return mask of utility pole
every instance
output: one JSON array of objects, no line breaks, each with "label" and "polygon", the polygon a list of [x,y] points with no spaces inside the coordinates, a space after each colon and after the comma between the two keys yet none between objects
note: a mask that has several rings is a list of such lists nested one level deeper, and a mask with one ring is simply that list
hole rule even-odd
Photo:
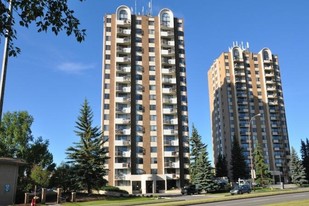
[{"label": "utility pole", "polygon": [[[10,40],[9,35],[10,37],[10,33],[9,29],[6,28],[6,34],[5,38],[3,55],[2,68],[1,78],[0,87],[0,121],[1,123],[3,109],[3,105],[5,88],[6,77],[8,60],[8,53]],[[13,2],[9,1],[9,22],[8,20],[9,25],[7,26],[11,26],[12,10],[12,3]]]}]

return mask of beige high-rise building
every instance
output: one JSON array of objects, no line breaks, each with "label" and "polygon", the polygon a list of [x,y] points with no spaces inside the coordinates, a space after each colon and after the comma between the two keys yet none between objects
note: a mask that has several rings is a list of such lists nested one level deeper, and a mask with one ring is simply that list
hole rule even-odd
[{"label": "beige high-rise building", "polygon": [[157,16],[134,14],[128,6],[122,5],[117,8],[115,14],[107,14],[104,19],[104,36],[102,100],[102,125],[104,137],[109,140],[104,145],[108,149],[110,158],[107,167],[109,171],[107,179],[109,184],[126,190],[130,193],[153,193],[183,186],[189,179],[189,137],[185,54],[184,41],[183,19],[176,18],[170,9],[162,9]]},{"label": "beige high-rise building", "polygon": [[251,178],[251,170],[254,170],[254,161],[251,162],[251,157],[258,142],[261,146],[263,151],[265,161],[273,175],[274,181],[278,182],[280,178],[287,183],[289,174],[288,164],[290,151],[284,102],[278,56],[272,53],[270,49],[266,48],[262,49],[259,53],[251,53],[248,48],[234,43],[233,47],[227,52],[222,53],[213,63],[208,72],[209,94],[212,132],[213,149],[215,164],[219,154],[225,155],[230,168],[231,152],[233,137],[237,139],[244,150],[244,155],[246,159],[248,175]]}]

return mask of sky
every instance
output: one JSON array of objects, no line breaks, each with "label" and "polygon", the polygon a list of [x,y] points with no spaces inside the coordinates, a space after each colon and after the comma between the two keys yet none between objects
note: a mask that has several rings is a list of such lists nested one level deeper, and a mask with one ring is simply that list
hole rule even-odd
[{"label": "sky", "polygon": [[[235,42],[249,42],[251,52],[256,53],[266,47],[279,56],[279,61],[281,73],[286,111],[290,144],[299,154],[301,141],[309,137],[309,92],[308,88],[309,66],[307,62],[309,58],[309,0],[277,1],[261,0],[257,1],[239,0],[153,0],[152,16],[157,16],[160,10],[164,8],[170,8],[176,17],[184,19],[189,115],[190,128],[194,124],[202,138],[203,142],[208,145],[208,150],[212,161],[212,148],[208,91],[207,72],[213,62],[222,52],[226,52]],[[34,25],[27,29],[16,26],[18,38],[14,43],[23,50],[18,57],[9,58],[3,112],[26,111],[35,118],[32,127],[33,136],[49,140],[49,149],[58,165],[62,162],[67,160],[65,152],[68,147],[73,146],[73,142],[78,142],[79,138],[74,133],[77,118],[84,100],[88,100],[94,114],[93,125],[100,126],[101,110],[102,57],[103,31],[103,15],[115,13],[118,6],[126,5],[140,12],[145,11],[149,2],[145,0],[136,0],[87,0],[83,2],[77,1],[69,1],[69,5],[81,22],[81,28],[87,29],[87,36],[85,42],[79,43],[72,37],[68,37],[63,33],[56,36],[51,33],[37,33]],[[3,50],[3,38],[1,38],[0,49]]]}]

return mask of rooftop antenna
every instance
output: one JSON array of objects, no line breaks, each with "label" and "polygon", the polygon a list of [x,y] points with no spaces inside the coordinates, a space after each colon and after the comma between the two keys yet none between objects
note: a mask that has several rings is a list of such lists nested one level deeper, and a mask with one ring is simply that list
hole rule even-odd
[{"label": "rooftop antenna", "polygon": [[247,48],[249,51],[249,42],[246,42]]},{"label": "rooftop antenna", "polygon": [[142,6],[142,15],[144,15],[144,6]]},{"label": "rooftop antenna", "polygon": [[148,10],[149,8],[148,13],[149,11],[148,16],[152,16],[152,0],[150,0],[148,4]]},{"label": "rooftop antenna", "polygon": [[137,14],[137,4],[136,0],[135,1],[135,14]]}]

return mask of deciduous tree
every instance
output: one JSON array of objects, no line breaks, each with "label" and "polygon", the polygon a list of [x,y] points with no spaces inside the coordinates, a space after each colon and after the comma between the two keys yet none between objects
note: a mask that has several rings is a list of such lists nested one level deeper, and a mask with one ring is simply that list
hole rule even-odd
[{"label": "deciduous tree", "polygon": [[[84,41],[85,35],[85,29],[80,29],[80,22],[74,15],[74,11],[69,8],[68,4],[68,0],[42,0],[38,1],[16,0],[0,0],[0,36],[7,36],[9,39],[9,56],[16,56],[20,52],[19,48],[15,46],[13,40],[17,39],[16,24],[20,26],[28,28],[33,23],[36,27],[38,32],[46,32],[50,30],[57,36],[59,32],[64,31],[69,36],[73,34],[78,42]],[[11,2],[13,12],[10,11],[8,2]],[[80,2],[85,1],[83,0],[79,0]]]}]

